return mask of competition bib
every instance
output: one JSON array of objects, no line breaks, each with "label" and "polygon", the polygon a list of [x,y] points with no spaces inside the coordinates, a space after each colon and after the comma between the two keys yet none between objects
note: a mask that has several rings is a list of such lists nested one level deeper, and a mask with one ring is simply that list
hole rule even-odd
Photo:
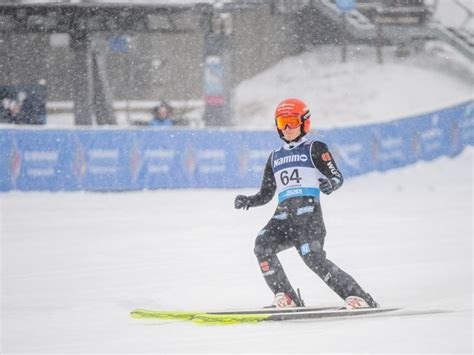
[{"label": "competition bib", "polygon": [[311,158],[311,151],[312,141],[307,141],[292,149],[284,149],[283,147],[273,152],[272,157],[272,166],[277,188],[278,199],[280,203],[289,197],[312,196],[318,199],[320,194],[318,178],[324,177],[314,165]]}]

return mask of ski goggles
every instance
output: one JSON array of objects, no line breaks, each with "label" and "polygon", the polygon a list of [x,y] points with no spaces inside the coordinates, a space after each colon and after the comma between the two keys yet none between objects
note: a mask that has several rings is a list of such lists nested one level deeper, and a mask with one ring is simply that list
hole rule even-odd
[{"label": "ski goggles", "polygon": [[276,119],[276,124],[278,129],[282,130],[286,128],[287,126],[292,129],[294,129],[300,127],[303,122],[300,116],[278,116]]}]

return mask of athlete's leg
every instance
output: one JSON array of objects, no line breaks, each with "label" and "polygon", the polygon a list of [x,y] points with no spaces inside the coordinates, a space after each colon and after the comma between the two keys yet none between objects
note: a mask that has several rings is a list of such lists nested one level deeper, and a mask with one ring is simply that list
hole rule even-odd
[{"label": "athlete's leg", "polygon": [[370,304],[371,298],[361,287],[353,277],[326,258],[326,253],[324,250],[324,243],[326,232],[320,206],[319,204],[315,204],[313,209],[308,206],[306,209],[300,209],[301,212],[296,215],[295,220],[296,238],[295,245],[300,255],[308,267],[313,271],[337,294],[344,300],[349,296],[356,296],[361,297]]},{"label": "athlete's leg", "polygon": [[257,258],[261,271],[268,286],[274,294],[282,292],[287,294],[295,302],[297,306],[301,306],[298,296],[291,285],[277,255],[278,252],[285,250],[293,246],[289,239],[289,233],[292,232],[289,226],[287,218],[288,216],[286,212],[280,213],[277,212],[273,217],[261,231],[256,238],[254,252]]}]

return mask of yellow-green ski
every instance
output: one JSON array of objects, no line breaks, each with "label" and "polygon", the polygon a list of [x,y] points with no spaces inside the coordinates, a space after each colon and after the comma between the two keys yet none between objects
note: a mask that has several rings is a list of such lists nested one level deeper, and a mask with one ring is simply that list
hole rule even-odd
[{"label": "yellow-green ski", "polygon": [[200,313],[198,312],[174,311],[157,311],[140,309],[136,309],[130,313],[132,318],[141,319],[146,319],[179,320],[190,320],[196,315]]},{"label": "yellow-green ski", "polygon": [[200,312],[170,311],[162,311],[138,309],[131,312],[132,318],[145,319],[172,320],[189,320],[198,324],[211,324],[220,325],[248,323],[256,323],[264,321],[276,321],[295,320],[357,316],[388,312],[399,310],[398,308],[365,308],[349,310],[331,307],[321,308],[301,308],[297,309],[279,309],[248,311]]},{"label": "yellow-green ski", "polygon": [[249,323],[254,323],[259,322],[269,317],[272,314],[214,314],[202,312],[171,311],[156,311],[150,310],[138,309],[131,312],[130,314],[132,318],[141,319],[175,320],[189,320],[199,324],[226,324]]},{"label": "yellow-green ski", "polygon": [[191,320],[195,323],[199,324],[218,325],[227,325],[245,323],[257,323],[266,320],[272,316],[272,314],[216,314],[202,313],[194,316]]}]

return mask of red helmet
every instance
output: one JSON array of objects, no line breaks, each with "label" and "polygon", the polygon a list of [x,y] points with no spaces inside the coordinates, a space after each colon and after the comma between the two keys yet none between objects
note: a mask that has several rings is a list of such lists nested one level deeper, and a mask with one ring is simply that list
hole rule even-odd
[{"label": "red helmet", "polygon": [[302,137],[307,134],[310,130],[310,121],[311,115],[309,109],[306,104],[302,101],[298,99],[294,98],[289,98],[282,101],[277,107],[275,111],[275,123],[280,136],[284,141],[282,129],[283,129],[288,125],[292,128],[296,128],[299,126],[301,129],[301,134],[296,138],[298,139]]}]

